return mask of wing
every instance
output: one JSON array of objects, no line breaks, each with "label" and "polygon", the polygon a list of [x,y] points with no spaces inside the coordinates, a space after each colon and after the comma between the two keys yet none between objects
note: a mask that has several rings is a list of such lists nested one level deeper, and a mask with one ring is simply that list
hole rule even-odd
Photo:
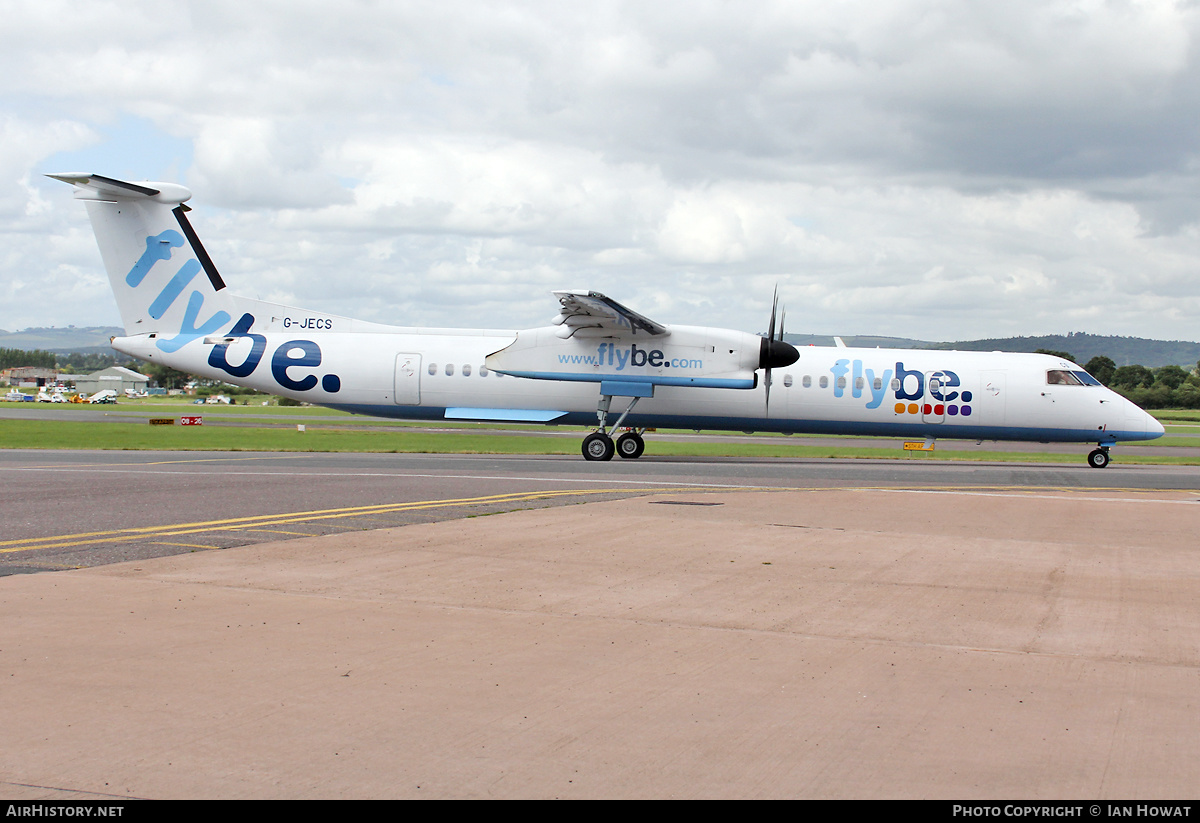
[{"label": "wing", "polygon": [[561,304],[560,313],[553,322],[561,327],[559,336],[569,337],[581,329],[598,329],[607,331],[615,335],[635,335],[641,333],[652,336],[670,335],[668,328],[637,313],[600,293],[591,291],[553,291]]}]

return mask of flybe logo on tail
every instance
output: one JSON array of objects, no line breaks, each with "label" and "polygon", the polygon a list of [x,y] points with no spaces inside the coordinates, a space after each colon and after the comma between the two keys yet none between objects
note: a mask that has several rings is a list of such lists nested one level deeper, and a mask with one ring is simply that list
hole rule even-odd
[{"label": "flybe logo on tail", "polygon": [[[270,358],[271,377],[283,388],[294,391],[307,391],[319,385],[328,393],[335,393],[341,390],[340,376],[334,374],[317,375],[293,373],[292,369],[320,366],[323,352],[314,341],[298,339],[285,342],[277,347]],[[245,338],[251,341],[250,351],[240,363],[229,363],[229,343],[216,344],[209,353],[208,364],[236,378],[245,378],[254,373],[266,353],[267,341],[265,336],[250,331],[254,322],[254,316],[245,312],[225,336],[235,338]],[[165,352],[172,353],[198,338],[213,334],[228,324],[232,318],[226,311],[220,309],[203,321],[198,323],[206,295],[194,288],[189,296],[178,334],[170,339],[158,338],[156,345]],[[170,229],[146,238],[146,250],[126,275],[125,283],[134,289],[139,289],[156,263],[170,260],[174,249],[183,246],[185,240],[179,232]],[[194,257],[189,257],[151,302],[148,311],[152,318],[161,319],[183,294],[202,267]]]},{"label": "flybe logo on tail", "polygon": [[[185,345],[198,337],[214,333],[227,324],[233,318],[226,312],[220,309],[204,321],[199,322],[205,296],[198,290],[191,290],[178,333],[174,338],[158,338],[157,346],[162,350],[169,353],[177,351]],[[182,246],[185,241],[179,232],[170,229],[146,238],[146,249],[125,277],[126,284],[135,289],[141,287],[147,275],[157,262],[169,260],[175,248]],[[150,304],[148,312],[153,319],[161,319],[176,302],[201,270],[201,264],[194,258],[189,258],[166,284]]]},{"label": "flybe logo on tail", "polygon": [[[322,361],[322,351],[315,342],[308,340],[290,340],[277,347],[271,358],[271,375],[280,386],[295,391],[307,391],[317,386],[318,378],[315,374],[295,375],[289,374],[289,369],[296,367],[318,367]],[[248,331],[254,323],[254,316],[245,312],[227,336],[248,338],[252,343],[250,352],[240,364],[231,364],[228,359],[229,344],[223,343],[214,346],[209,355],[208,364],[239,378],[246,377],[253,373],[261,361],[267,346],[266,336]],[[325,374],[319,381],[323,390],[329,393],[337,393],[341,387],[340,377],[335,374]]]}]

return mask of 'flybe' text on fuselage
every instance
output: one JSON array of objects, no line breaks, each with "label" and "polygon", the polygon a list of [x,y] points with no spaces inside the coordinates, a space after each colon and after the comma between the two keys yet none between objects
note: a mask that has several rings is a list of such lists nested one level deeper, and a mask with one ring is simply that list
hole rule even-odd
[{"label": "'flybe' text on fuselage", "polygon": [[909,414],[971,416],[972,391],[960,390],[961,381],[957,373],[944,369],[927,372],[907,369],[902,361],[897,361],[894,369],[884,369],[878,375],[874,369],[864,368],[863,360],[837,359],[829,370],[833,377],[833,393],[835,397],[843,398],[849,385],[851,398],[861,398],[869,393],[866,409],[880,408],[890,390],[896,402],[893,409],[896,414]]},{"label": "'flybe' text on fuselage", "polygon": [[703,369],[703,360],[690,358],[671,358],[659,349],[641,349],[634,343],[628,348],[621,348],[609,343],[601,343],[595,355],[577,355],[559,354],[558,359],[560,364],[606,366],[613,366],[618,371],[622,371],[627,367],[635,367]]}]

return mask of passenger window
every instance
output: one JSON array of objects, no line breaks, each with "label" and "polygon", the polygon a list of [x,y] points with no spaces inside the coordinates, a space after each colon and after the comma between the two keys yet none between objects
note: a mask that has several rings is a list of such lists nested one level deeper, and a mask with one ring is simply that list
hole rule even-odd
[{"label": "passenger window", "polygon": [[793,384],[793,377],[789,374],[785,374],[783,383],[785,387],[791,387]]},{"label": "passenger window", "polygon": [[465,364],[462,368],[462,375],[465,377],[470,376],[472,370],[470,364]]},{"label": "passenger window", "polygon": [[828,388],[828,376],[821,376],[819,380],[819,388]]},{"label": "passenger window", "polygon": [[862,377],[856,377],[854,383],[855,389],[861,391],[865,386],[865,379]]},{"label": "passenger window", "polygon": [[802,380],[802,384],[804,388],[810,388],[812,384],[811,376],[805,375]]},{"label": "passenger window", "polygon": [[486,377],[489,373],[487,367],[482,365],[479,369],[479,377]]},{"label": "passenger window", "polygon": [[454,364],[447,364],[445,367],[445,374],[448,376],[453,376],[454,372]]},{"label": "passenger window", "polygon": [[436,375],[438,367],[436,363],[431,362],[428,367],[428,373],[431,375]]},{"label": "passenger window", "polygon": [[873,382],[872,387],[874,391],[878,391],[882,389],[882,378],[876,377]]}]

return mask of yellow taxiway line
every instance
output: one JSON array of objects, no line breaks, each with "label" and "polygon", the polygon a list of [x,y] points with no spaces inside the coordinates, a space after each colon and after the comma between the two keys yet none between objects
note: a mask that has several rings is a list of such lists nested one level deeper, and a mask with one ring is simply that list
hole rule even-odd
[{"label": "yellow taxiway line", "polygon": [[164,525],[0,541],[0,554],[88,545],[145,540],[205,532],[252,529],[311,521],[386,514],[429,509],[530,501],[539,499],[604,494],[694,492],[696,488],[665,487],[580,489],[559,491],[543,490],[454,499],[432,500],[283,513]]}]

